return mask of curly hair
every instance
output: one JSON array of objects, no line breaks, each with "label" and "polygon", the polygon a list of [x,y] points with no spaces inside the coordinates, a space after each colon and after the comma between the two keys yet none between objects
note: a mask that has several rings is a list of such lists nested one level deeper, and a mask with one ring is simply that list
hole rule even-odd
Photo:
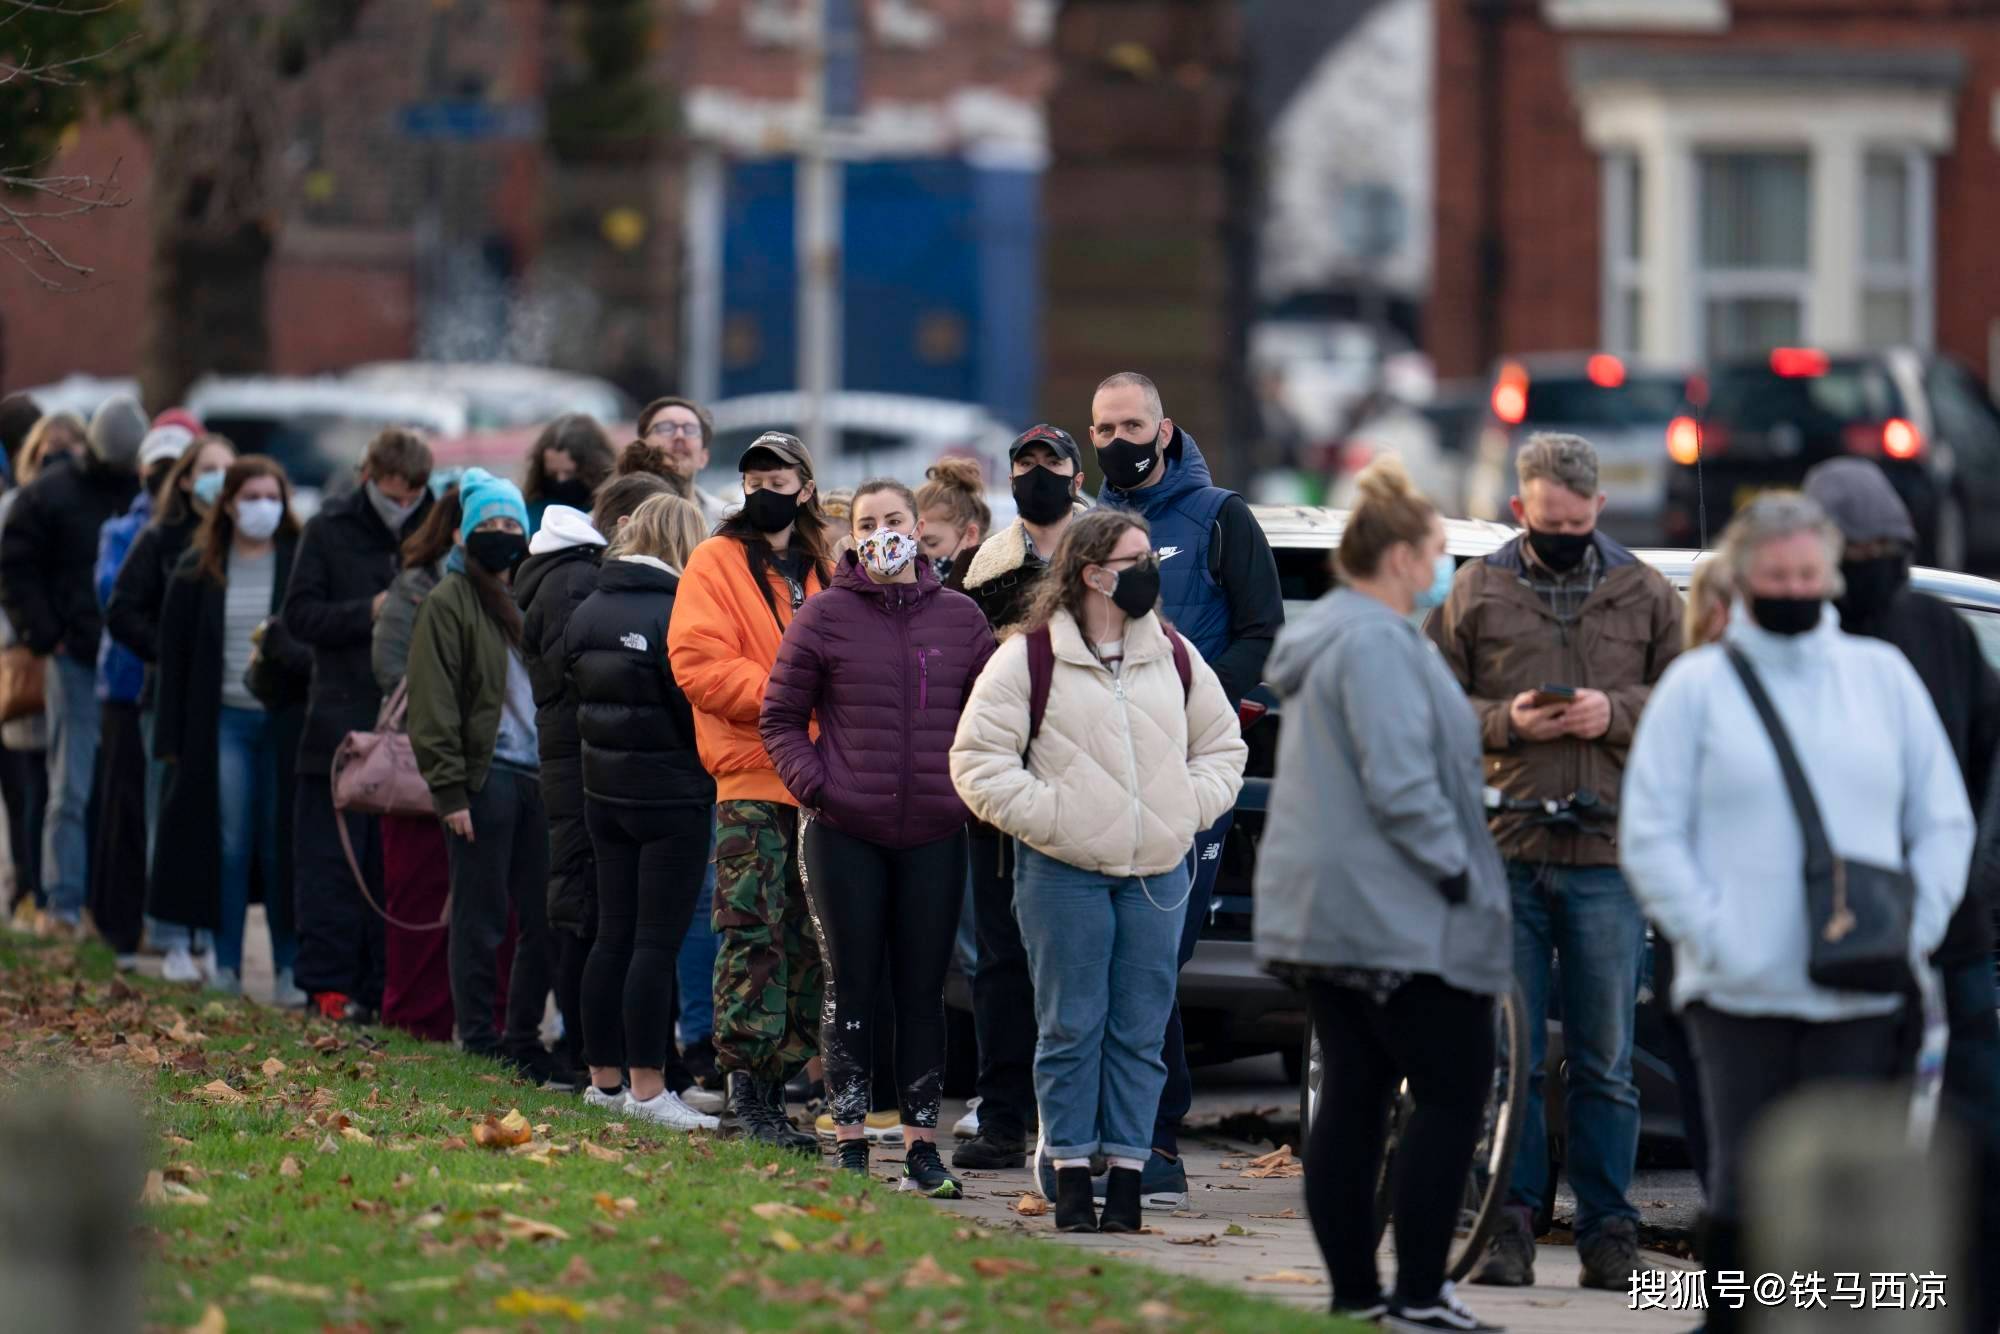
[{"label": "curly hair", "polygon": [[545,453],[551,449],[566,454],[576,462],[578,478],[593,492],[611,475],[614,462],[612,447],[603,429],[594,418],[582,413],[572,413],[554,419],[545,426],[529,449],[523,498],[531,502],[544,499],[548,482],[545,461]]}]

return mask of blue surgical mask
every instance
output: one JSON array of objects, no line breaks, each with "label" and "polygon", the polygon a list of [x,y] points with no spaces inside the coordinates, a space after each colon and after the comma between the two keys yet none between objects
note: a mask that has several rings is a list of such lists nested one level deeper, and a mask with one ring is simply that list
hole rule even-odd
[{"label": "blue surgical mask", "polygon": [[191,489],[192,497],[199,507],[205,510],[213,506],[219,497],[225,479],[225,470],[218,468],[195,475]]},{"label": "blue surgical mask", "polygon": [[1429,610],[1442,606],[1448,598],[1455,578],[1456,566],[1448,551],[1439,555],[1436,561],[1433,579],[1430,585],[1416,594],[1413,602],[1417,610]]}]

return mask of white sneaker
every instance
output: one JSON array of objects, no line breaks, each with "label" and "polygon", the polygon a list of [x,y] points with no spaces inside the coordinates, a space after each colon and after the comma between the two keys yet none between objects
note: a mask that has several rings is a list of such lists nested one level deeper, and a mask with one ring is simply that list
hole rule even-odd
[{"label": "white sneaker", "polygon": [[228,996],[239,996],[243,993],[240,977],[235,969],[217,967],[207,985],[208,990]]},{"label": "white sneaker", "polygon": [[185,946],[176,946],[167,953],[164,959],[161,972],[162,979],[171,983],[194,984],[204,981],[203,971]]},{"label": "white sneaker", "polygon": [[626,1091],[622,1089],[614,1093],[607,1093],[599,1089],[594,1084],[586,1087],[581,1099],[586,1106],[610,1112],[624,1112],[628,1107],[630,1100]]},{"label": "white sneaker", "polygon": [[698,1086],[691,1086],[676,1095],[683,1104],[696,1113],[706,1115],[719,1115],[725,1108],[727,1103],[726,1096],[721,1092],[703,1089]]},{"label": "white sneaker", "polygon": [[219,967],[215,951],[212,946],[192,955],[193,960],[200,972],[202,981],[214,982],[222,970]]},{"label": "white sneaker", "polygon": [[641,1101],[627,1096],[626,1113],[677,1130],[685,1131],[702,1130],[713,1131],[719,1127],[719,1118],[696,1112],[669,1090],[663,1090],[661,1094],[651,1100]]},{"label": "white sneaker", "polygon": [[976,1139],[980,1131],[978,1111],[983,1099],[976,1096],[969,1100],[966,1113],[956,1121],[953,1127],[954,1136],[961,1139]]},{"label": "white sneaker", "polygon": [[308,1002],[308,995],[296,986],[292,971],[287,969],[276,972],[274,980],[272,1004],[281,1008],[294,1009],[303,1009]]}]

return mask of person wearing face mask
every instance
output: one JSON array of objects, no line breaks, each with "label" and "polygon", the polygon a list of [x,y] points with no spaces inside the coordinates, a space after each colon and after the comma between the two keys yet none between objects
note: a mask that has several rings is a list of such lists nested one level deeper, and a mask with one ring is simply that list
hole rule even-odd
[{"label": "person wearing face mask", "polygon": [[[1256,873],[1255,953],[1265,968],[1303,990],[1327,1064],[1326,1101],[1312,1123],[1305,1188],[1309,1217],[1333,1282],[1333,1312],[1371,1320],[1393,1310],[1400,1327],[1489,1330],[1451,1297],[1444,1269],[1492,1075],[1494,998],[1513,986],[1508,878],[1485,821],[1480,722],[1448,668],[1411,623],[1412,613],[1440,606],[1451,589],[1454,570],[1439,515],[1392,455],[1363,470],[1336,557],[1340,584],[1282,632],[1266,672],[1286,714]],[[1399,1141],[1393,1209],[1398,1269],[1394,1295],[1383,1293],[1378,1274],[1376,1197],[1387,1127],[1382,1108],[1405,1079],[1415,1106]]]},{"label": "person wearing face mask", "polygon": [[[970,1171],[1021,1168],[1037,1115],[1032,1078],[1035,1033],[1018,1019],[1034,1009],[1033,983],[1014,908],[1012,840],[980,821],[970,830],[970,889],[976,960],[971,986],[979,1063],[976,1086],[979,1102],[976,1134],[953,1153],[953,1166]],[[1017,511],[1016,519],[959,556],[945,585],[972,596],[996,634],[1001,636],[1021,622],[1048,567],[1048,557],[1075,516],[1088,512],[1082,497],[1082,455],[1074,439],[1061,428],[1043,422],[1022,433],[1010,445],[1011,488]]]},{"label": "person wearing face mask", "polygon": [[698,486],[699,475],[709,466],[714,432],[713,420],[707,409],[691,399],[668,395],[651,401],[641,412],[637,424],[639,439],[664,450],[667,464],[691,488],[688,497],[697,504],[711,532],[736,508],[732,504]]},{"label": "person wearing face mask", "polygon": [[[1152,525],[1162,575],[1161,612],[1211,662],[1233,707],[1256,687],[1284,615],[1282,589],[1268,541],[1242,497],[1215,485],[1196,441],[1166,416],[1157,386],[1144,375],[1125,371],[1103,380],[1091,403],[1091,437],[1106,484],[1099,500],[1144,514]],[[1174,1211],[1187,1205],[1186,1173],[1179,1160],[1178,1133],[1194,1097],[1177,1004],[1165,1040],[1168,1074],[1145,1172],[1147,1206]],[[1197,837],[1187,852],[1193,893],[1178,950],[1181,967],[1191,959],[1212,901],[1224,842],[1233,823],[1233,808]]]},{"label": "person wearing face mask", "polygon": [[[1902,993],[1830,987],[1813,980],[1811,942],[1828,923],[1809,909],[1806,823],[1780,759],[1780,742],[1793,754],[1827,851],[1846,862],[1906,873],[1912,885],[1905,948],[1913,979],[1942,941],[1965,888],[1974,842],[1973,813],[1944,728],[1916,671],[1894,647],[1842,633],[1830,600],[1840,597],[1841,534],[1816,503],[1796,493],[1766,493],[1737,513],[1720,547],[1744,614],[1732,617],[1722,642],[1678,658],[1653,692],[1631,748],[1618,831],[1623,866],[1642,907],[1675,946],[1677,963],[1671,1001],[1688,1025],[1700,1071],[1710,1153],[1708,1223],[1702,1258],[1711,1272],[1744,1268],[1743,1187],[1746,1146],[1765,1111],[1804,1087],[1840,1081],[1886,1084],[1909,1078],[1915,1066]],[[1727,1303],[1712,1303],[1705,1328],[1720,1334],[1746,1323]],[[1771,722],[1760,712],[1753,689],[1768,699]],[[1831,1254],[1809,1268],[1838,1268]]]},{"label": "person wearing face mask", "polygon": [[[1595,449],[1580,437],[1542,433],[1531,436],[1516,456],[1520,488],[1512,512],[1525,531],[1489,556],[1461,566],[1446,604],[1426,627],[1479,713],[1490,783],[1511,799],[1561,800],[1586,790],[1614,808],[1633,731],[1654,684],[1681,649],[1682,601],[1666,578],[1596,528],[1603,504]],[[1620,872],[1614,830],[1537,828],[1521,815],[1494,817],[1493,833],[1507,862],[1513,901],[1515,969],[1528,1009],[1531,1080],[1506,1208],[1475,1282],[1507,1286],[1533,1284],[1533,1219],[1543,1203],[1549,1171],[1542,1067],[1551,988],[1559,978],[1567,1063],[1567,1172],[1577,1197],[1576,1231],[1583,1286],[1626,1293],[1638,1267],[1637,1211],[1627,1197],[1638,1146],[1641,1107],[1632,1069],[1633,1019],[1645,948],[1645,921]],[[1544,685],[1567,689],[1567,698],[1547,700]]]},{"label": "person wearing face mask", "polygon": [[[1005,640],[981,674],[961,717],[950,755],[952,782],[973,813],[1019,843],[1013,899],[1033,978],[1037,1038],[1033,1079],[1042,1119],[1037,1175],[1063,1230],[1138,1231],[1144,1166],[1167,1070],[1161,1049],[1176,990],[1178,944],[1191,890],[1185,852],[1195,835],[1232,807],[1240,788],[1248,750],[1217,674],[1159,615],[1160,577],[1153,537],[1143,517],[1105,507],[1070,521],[1020,633]],[[1100,1151],[1110,1163],[1101,1225],[1094,1205],[1089,1159]]]},{"label": "person wearing face mask", "polygon": [[680,583],[668,644],[673,675],[694,709],[699,754],[716,783],[714,928],[718,946],[714,975],[714,1034],[718,1067],[727,1076],[729,1118],[723,1125],[767,1143],[817,1153],[817,1139],[792,1127],[785,1110],[785,1085],[818,1053],[821,958],[798,868],[798,797],[786,789],[758,730],[763,700],[784,632],[802,606],[832,579],[825,526],[813,477],[813,461],[802,440],[781,432],[765,432],[738,459],[747,499],[690,557]]},{"label": "person wearing face mask", "polygon": [[[528,554],[527,511],[515,484],[473,467],[459,481],[460,521],[443,577],[419,608],[410,646],[407,672],[408,736],[445,832],[450,885],[449,968],[457,1033],[464,1051],[509,1063],[523,1079],[549,1086],[574,1087],[578,1077],[545,1050],[538,1035],[553,977],[547,934],[548,834],[541,790],[533,689],[522,654],[522,616],[509,590],[515,571]],[[494,1031],[498,960],[511,908],[518,920],[518,935],[507,987],[504,1032]]]},{"label": "person wearing face mask", "polygon": [[[1917,537],[1908,510],[1880,466],[1869,459],[1847,458],[1818,463],[1805,477],[1804,492],[1825,509],[1846,540],[1839,570],[1845,590],[1835,602],[1844,632],[1884,641],[1898,649],[1916,670],[1939,714],[1975,813],[1993,810],[1993,768],[2000,755],[2000,677],[1986,661],[1974,631],[1948,603],[1908,586]],[[1972,1276],[1980,1330],[2000,1329],[2000,1030],[1992,964],[1994,908],[2000,901],[2000,867],[1981,857],[1933,961],[1942,973],[1950,1039],[1945,1062],[1945,1095],[1967,1126],[1980,1166],[1977,1264],[1968,1263],[1962,1271]],[[1982,817],[1982,846],[2000,834]]]},{"label": "person wearing face mask", "polygon": [[612,475],[615,459],[611,442],[598,422],[588,414],[574,413],[555,418],[544,427],[528,452],[524,493],[530,517],[530,535],[540,531],[548,507],[558,505],[588,513],[597,488]]},{"label": "person wearing face mask", "polygon": [[373,730],[382,699],[371,668],[373,630],[400,567],[400,545],[419,529],[433,501],[428,485],[433,460],[428,444],[415,432],[389,427],[373,438],[364,457],[359,487],[331,498],[306,524],[286,594],[282,619],[290,633],[311,649],[313,661],[305,730],[299,749],[295,823],[296,890],[300,945],[295,979],[324,1018],[366,1021],[379,1013],[385,962],[384,925],[355,882],[335,821],[342,819],[375,903],[382,902],[380,824],[375,817],[334,813],[330,775],[332,754],[349,732]]},{"label": "person wearing face mask", "polygon": [[296,706],[271,712],[246,683],[258,632],[276,612],[297,552],[299,528],[290,511],[290,486],[280,466],[265,456],[250,456],[231,463],[216,501],[169,584],[161,622],[174,628],[160,637],[156,754],[169,773],[147,892],[147,910],[154,919],[189,931],[213,933],[216,960],[209,986],[226,994],[240,994],[245,920],[253,869],[265,890],[275,970],[289,976],[296,949],[286,897],[291,883],[288,830],[293,751],[302,711]]},{"label": "person wearing face mask", "polygon": [[969,597],[944,588],[920,549],[925,527],[916,495],[899,482],[876,478],[856,489],[851,517],[855,548],[840,559],[831,590],[801,607],[784,636],[763,701],[760,731],[779,776],[809,813],[802,839],[807,888],[822,937],[834,1026],[821,1037],[828,1097],[842,1167],[866,1177],[877,1001],[885,989],[892,995],[907,1186],[933,1198],[957,1198],[961,1186],[945,1169],[935,1142],[945,1051],[943,985],[955,939],[965,877],[967,809],[952,786],[948,755],[965,700],[996,643],[985,618]]},{"label": "person wearing face mask", "polygon": [[926,470],[926,481],[914,492],[922,524],[921,546],[924,557],[930,560],[941,583],[954,587],[963,583],[963,573],[993,523],[991,511],[984,498],[984,476],[978,459],[948,456]]}]

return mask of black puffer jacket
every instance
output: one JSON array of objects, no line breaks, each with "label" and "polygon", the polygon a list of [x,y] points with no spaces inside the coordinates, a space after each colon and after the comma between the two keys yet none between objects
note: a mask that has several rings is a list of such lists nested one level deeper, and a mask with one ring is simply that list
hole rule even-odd
[{"label": "black puffer jacket", "polygon": [[577,702],[568,684],[564,639],[569,620],[595,588],[603,545],[576,545],[529,557],[517,570],[514,595],[523,612],[523,657],[529,674],[536,704],[539,747],[543,766],[579,756],[581,748],[576,719]]},{"label": "black puffer jacket", "polygon": [[183,507],[185,517],[176,523],[150,523],[137,535],[118,573],[103,615],[108,634],[148,665],[141,700],[142,705],[152,704],[160,649],[160,625],[169,584],[181,556],[188,548],[200,522],[189,507]]},{"label": "black puffer jacket", "polygon": [[680,579],[659,565],[637,560],[614,560],[600,568],[596,590],[572,616],[566,638],[569,676],[579,697],[578,723],[583,745],[584,790],[591,799],[619,805],[666,806],[708,806],[715,802],[715,786],[697,754],[691,705],[673,675],[665,644]]},{"label": "black puffer jacket", "polygon": [[125,514],[140,485],[136,470],[107,468],[87,457],[57,459],[23,489],[11,507],[0,544],[0,600],[21,641],[40,654],[62,652],[79,662],[96,665],[103,622],[93,583],[100,529],[106,520]]}]

